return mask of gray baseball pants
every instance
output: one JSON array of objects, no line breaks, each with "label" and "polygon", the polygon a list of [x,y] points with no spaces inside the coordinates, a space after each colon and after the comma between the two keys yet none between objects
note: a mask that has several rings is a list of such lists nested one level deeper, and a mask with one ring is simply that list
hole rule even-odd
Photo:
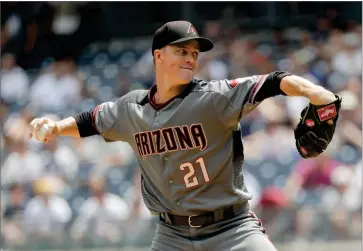
[{"label": "gray baseball pants", "polygon": [[184,226],[176,226],[160,221],[157,222],[157,226],[150,250],[153,251],[227,251],[276,251],[276,249],[270,241],[260,221],[254,214],[254,213],[250,211],[236,216],[231,219],[219,222],[200,228],[195,228]]}]

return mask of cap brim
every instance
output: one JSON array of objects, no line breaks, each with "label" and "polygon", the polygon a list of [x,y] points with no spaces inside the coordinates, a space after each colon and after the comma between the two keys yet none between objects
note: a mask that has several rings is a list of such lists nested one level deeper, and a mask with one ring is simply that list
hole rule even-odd
[{"label": "cap brim", "polygon": [[172,42],[169,44],[176,44],[192,40],[196,40],[199,44],[200,48],[199,47],[200,52],[204,52],[209,51],[212,49],[213,49],[214,45],[212,41],[206,38],[202,37],[188,37],[186,38],[182,38]]}]

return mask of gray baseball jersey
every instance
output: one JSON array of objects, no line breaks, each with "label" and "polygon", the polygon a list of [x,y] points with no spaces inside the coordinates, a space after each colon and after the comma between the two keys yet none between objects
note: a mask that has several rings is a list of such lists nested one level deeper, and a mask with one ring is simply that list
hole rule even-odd
[{"label": "gray baseball jersey", "polygon": [[243,154],[243,148],[239,126],[240,120],[262,102],[255,102],[254,97],[264,83],[267,75],[259,75],[231,80],[209,81],[193,80],[182,93],[163,105],[157,106],[153,101],[153,96],[156,91],[156,85],[149,90],[138,90],[130,92],[114,102],[106,102],[96,107],[93,112],[95,127],[106,141],[124,141],[129,143],[136,153],[141,168],[142,178],[142,192],[145,205],[153,212],[167,212],[179,215],[194,215],[235,204],[253,198],[244,185],[242,170]]}]

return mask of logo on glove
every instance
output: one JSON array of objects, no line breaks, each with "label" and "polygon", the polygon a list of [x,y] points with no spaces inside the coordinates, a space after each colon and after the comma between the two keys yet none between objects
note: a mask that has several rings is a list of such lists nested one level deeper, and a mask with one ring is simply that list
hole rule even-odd
[{"label": "logo on glove", "polygon": [[305,155],[307,155],[308,151],[303,147],[300,147],[300,151]]},{"label": "logo on glove", "polygon": [[337,114],[336,108],[334,104],[333,104],[317,109],[317,111],[320,121],[325,121],[335,117]]},{"label": "logo on glove", "polygon": [[314,127],[315,125],[314,121],[310,119],[307,119],[305,122],[306,126],[309,127]]}]

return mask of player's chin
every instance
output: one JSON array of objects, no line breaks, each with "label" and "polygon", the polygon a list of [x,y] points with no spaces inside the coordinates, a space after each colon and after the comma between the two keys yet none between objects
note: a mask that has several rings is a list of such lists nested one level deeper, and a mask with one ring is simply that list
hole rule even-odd
[{"label": "player's chin", "polygon": [[192,81],[192,80],[194,76],[194,72],[192,71],[185,71],[180,74],[180,79],[182,83],[183,81],[183,84],[187,84]]}]

